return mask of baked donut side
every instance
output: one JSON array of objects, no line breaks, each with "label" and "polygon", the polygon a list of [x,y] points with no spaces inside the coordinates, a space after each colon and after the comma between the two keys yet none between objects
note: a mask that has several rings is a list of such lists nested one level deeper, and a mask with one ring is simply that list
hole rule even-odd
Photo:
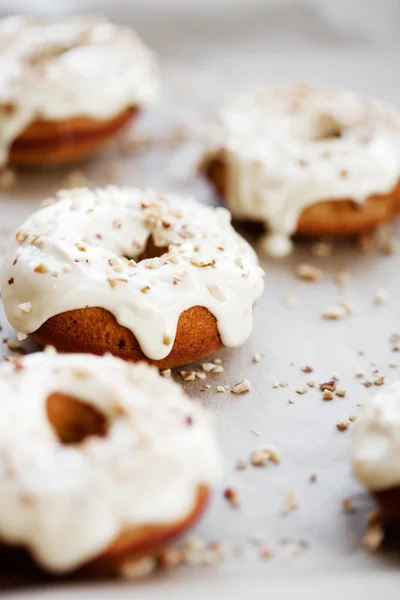
[{"label": "baked donut side", "polygon": [[[326,200],[313,204],[302,211],[296,226],[295,234],[307,236],[318,236],[331,235],[337,237],[360,234],[374,229],[380,225],[393,220],[400,212],[400,181],[390,193],[383,195],[374,195],[369,197],[361,205],[350,199],[346,200]],[[227,179],[226,168],[223,157],[213,159],[204,165],[203,172],[213,186],[218,195],[224,200],[226,200]]]},{"label": "baked donut side", "polygon": [[188,198],[161,195],[153,190],[109,187],[95,190],[81,189],[61,192],[58,200],[35,214],[23,224],[8,252],[0,272],[4,305],[10,323],[19,330],[31,335],[43,345],[50,344],[65,352],[111,353],[129,360],[145,359],[162,368],[186,364],[202,358],[225,346],[234,347],[243,343],[250,334],[252,327],[253,305],[263,292],[263,273],[253,249],[231,226],[229,212],[222,208],[213,209]]},{"label": "baked donut side", "polygon": [[160,376],[156,369],[142,363],[133,365],[111,356],[97,357],[92,355],[62,354],[48,350],[6,363],[0,369],[0,459],[6,467],[0,478],[2,510],[0,516],[0,539],[5,555],[18,560],[19,553],[28,552],[38,567],[53,574],[64,574],[82,570],[104,575],[118,573],[122,565],[147,557],[157,558],[171,539],[184,532],[199,519],[209,503],[211,492],[220,475],[220,456],[208,411],[189,401],[177,383]]},{"label": "baked donut side", "polygon": [[84,159],[98,151],[114,136],[128,126],[139,113],[139,107],[129,107],[114,117],[107,120],[97,120],[86,118],[74,118],[61,121],[36,121],[32,123],[15,139],[10,148],[8,161],[10,165],[20,167],[35,167],[66,164],[76,162]]},{"label": "baked donut side", "polygon": [[118,324],[115,318],[109,311],[98,307],[73,310],[52,317],[43,324],[37,331],[30,336],[43,346],[52,345],[60,352],[85,352],[100,355],[108,352],[120,358],[136,362],[143,360],[162,369],[172,368],[200,360],[223,348],[215,318],[205,307],[195,306],[183,312],[179,318],[174,344],[168,356],[160,360],[149,359],[143,352],[134,334],[128,329]]},{"label": "baked donut side", "polygon": [[51,20],[30,16],[14,16],[0,20],[0,35],[2,86],[0,105],[0,115],[3,125],[0,137],[0,166],[9,163],[16,166],[48,166],[78,161],[94,153],[113,136],[131,121],[134,115],[153,102],[158,93],[159,81],[157,61],[153,53],[130,28],[112,24],[104,18],[80,15]]},{"label": "baked donut side", "polygon": [[366,231],[394,218],[400,212],[400,113],[395,107],[359,95],[349,90],[323,85],[294,83],[284,85],[259,87],[247,93],[237,95],[222,108],[217,119],[206,131],[205,147],[200,169],[213,185],[236,220],[259,221],[268,231],[261,239],[261,247],[270,255],[281,256],[290,253],[292,246],[290,238],[293,234],[342,236]]}]

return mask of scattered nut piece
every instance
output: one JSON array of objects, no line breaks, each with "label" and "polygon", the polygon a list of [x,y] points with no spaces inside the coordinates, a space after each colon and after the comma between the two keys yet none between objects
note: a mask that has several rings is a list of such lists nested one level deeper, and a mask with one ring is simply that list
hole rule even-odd
[{"label": "scattered nut piece", "polygon": [[337,420],[336,426],[339,431],[343,431],[347,430],[350,426],[351,424],[349,420],[339,420],[338,422]]},{"label": "scattered nut piece", "polygon": [[343,306],[338,305],[336,306],[328,306],[323,309],[321,313],[322,318],[328,320],[339,320],[343,318],[347,315],[347,311],[346,310]]},{"label": "scattered nut piece", "polygon": [[236,470],[242,470],[246,469],[247,465],[246,466],[246,462],[240,459],[236,461],[236,465],[235,466]]},{"label": "scattered nut piece", "polygon": [[320,386],[320,390],[322,391],[327,390],[332,391],[332,392],[336,390],[336,379],[335,381],[334,379],[327,382],[321,383]]},{"label": "scattered nut piece", "polygon": [[309,479],[310,483],[315,483],[317,480],[317,473],[314,472],[310,474]]},{"label": "scattered nut piece", "polygon": [[379,386],[384,384],[385,379],[383,375],[382,375],[378,377],[373,381],[374,385]]},{"label": "scattered nut piece", "polygon": [[355,415],[350,415],[349,417],[349,421],[352,422],[354,422],[357,418],[357,416]]},{"label": "scattered nut piece", "polygon": [[333,248],[332,244],[322,241],[318,241],[320,242],[315,242],[311,247],[311,252],[315,257],[322,258],[329,257],[332,253]]},{"label": "scattered nut piece", "polygon": [[222,393],[226,391],[224,387],[225,386],[218,385],[217,388],[217,392]]},{"label": "scattered nut piece", "polygon": [[307,386],[311,388],[314,388],[315,387],[317,383],[316,379],[311,379],[307,381]]},{"label": "scattered nut piece", "polygon": [[247,392],[251,389],[251,385],[249,380],[245,378],[245,379],[238,383],[234,385],[231,389],[232,393],[239,394]]},{"label": "scattered nut piece", "polygon": [[290,489],[286,491],[284,503],[281,512],[282,515],[286,515],[298,508],[298,500],[296,492],[292,489]]},{"label": "scattered nut piece", "polygon": [[325,390],[323,393],[322,398],[323,396],[323,400],[328,401],[330,401],[334,399],[334,393],[329,390]]},{"label": "scattered nut piece", "polygon": [[273,548],[271,547],[263,547],[260,552],[260,558],[264,560],[266,560],[273,557],[275,553]]},{"label": "scattered nut piece", "polygon": [[181,371],[181,375],[183,380],[186,381],[194,381],[195,379],[195,371]]},{"label": "scattered nut piece", "polygon": [[375,297],[375,303],[379,305],[383,304],[388,300],[389,296],[389,294],[387,290],[383,288],[379,288],[376,290]]},{"label": "scattered nut piece", "polygon": [[224,496],[227,501],[234,507],[237,508],[241,506],[242,502],[242,493],[237,490],[233,488],[226,488],[224,491]]},{"label": "scattered nut piece", "polygon": [[120,575],[127,579],[132,579],[143,578],[151,574],[155,570],[157,565],[156,560],[152,557],[144,557],[143,559],[137,560],[126,561],[121,565],[120,570]]},{"label": "scattered nut piece", "polygon": [[295,392],[300,395],[304,394],[307,390],[307,387],[305,386],[301,386],[297,388],[296,387]]},{"label": "scattered nut piece", "polygon": [[214,370],[212,369],[215,369],[217,365],[214,363],[204,363],[202,365],[202,369],[206,372],[210,372]]},{"label": "scattered nut piece", "polygon": [[364,547],[370,551],[376,551],[381,545],[383,541],[384,537],[384,532],[382,527],[380,524],[376,524],[370,526],[367,531],[364,535],[362,539],[362,543]]},{"label": "scattered nut piece", "polygon": [[206,379],[207,376],[205,372],[200,371],[196,371],[195,375],[197,379],[203,380]]},{"label": "scattered nut piece", "polygon": [[276,389],[277,388],[278,388],[280,384],[278,383],[280,382],[274,382],[272,386],[272,387]]},{"label": "scattered nut piece", "polygon": [[284,379],[286,380],[281,380],[283,381],[279,382],[279,386],[283,388],[283,387],[287,387],[288,385],[288,380]]},{"label": "scattered nut piece", "polygon": [[351,498],[348,497],[344,499],[343,502],[342,507],[343,505],[343,511],[348,514],[351,514],[356,512],[356,508],[351,499]]},{"label": "scattered nut piece", "polygon": [[318,268],[306,263],[303,263],[297,266],[296,272],[297,276],[301,279],[307,281],[311,281],[313,282],[318,281],[323,277],[323,272]]},{"label": "scattered nut piece", "polygon": [[365,371],[364,371],[361,369],[360,369],[356,371],[356,376],[357,378],[361,378],[365,376]]},{"label": "scattered nut piece", "polygon": [[261,357],[259,353],[257,352],[256,351],[253,355],[252,360],[253,363],[259,363],[261,361]]},{"label": "scattered nut piece", "polygon": [[27,334],[23,333],[18,331],[16,335],[18,341],[23,341],[28,338]]},{"label": "scattered nut piece", "polygon": [[308,365],[305,365],[301,367],[301,371],[305,373],[311,373],[313,372],[313,368],[312,367]]},{"label": "scattered nut piece", "polygon": [[341,388],[336,390],[336,395],[340,397],[345,397],[347,392],[347,389],[345,388]]},{"label": "scattered nut piece", "polygon": [[172,377],[171,376],[171,369],[166,369],[161,371],[161,375],[166,378]]}]

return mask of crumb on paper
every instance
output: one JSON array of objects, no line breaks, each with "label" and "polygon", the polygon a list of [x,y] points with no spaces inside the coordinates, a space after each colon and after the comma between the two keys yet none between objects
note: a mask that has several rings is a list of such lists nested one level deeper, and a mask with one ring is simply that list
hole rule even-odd
[{"label": "crumb on paper", "polygon": [[378,386],[383,385],[385,381],[385,377],[383,375],[379,375],[374,381],[374,385]]},{"label": "crumb on paper", "polygon": [[232,387],[231,392],[237,394],[241,394],[250,391],[251,387],[250,381],[246,378],[236,384]]},{"label": "crumb on paper", "polygon": [[344,431],[348,429],[350,427],[351,423],[349,420],[340,420],[336,422],[336,426],[339,431]]},{"label": "crumb on paper", "polygon": [[332,391],[328,390],[324,390],[323,394],[322,395],[323,400],[328,401],[330,401],[334,399],[334,394]]},{"label": "crumb on paper", "polygon": [[333,248],[333,245],[330,243],[322,241],[318,241],[311,245],[311,252],[315,257],[320,258],[325,258],[331,256]]},{"label": "crumb on paper", "polygon": [[281,510],[281,514],[285,516],[287,515],[298,508],[298,500],[297,493],[292,489],[288,489],[285,494],[285,498],[283,506]]},{"label": "crumb on paper", "polygon": [[260,447],[253,451],[250,455],[250,463],[254,466],[265,466],[269,462],[278,465],[280,464],[280,457],[277,450],[275,446],[271,445],[266,445]]},{"label": "crumb on paper", "polygon": [[299,386],[299,387],[295,389],[295,392],[300,395],[301,395],[305,394],[307,390],[307,386]]},{"label": "crumb on paper", "polygon": [[288,386],[288,381],[289,380],[285,379],[279,382],[279,386],[283,388]]},{"label": "crumb on paper", "polygon": [[307,385],[308,387],[313,388],[316,386],[317,382],[317,380],[313,378],[307,381]]},{"label": "crumb on paper", "polygon": [[321,383],[320,385],[320,389],[321,391],[328,390],[332,392],[336,390],[336,388],[337,384],[335,379],[332,379],[332,380],[325,382]]},{"label": "crumb on paper", "polygon": [[322,318],[326,320],[339,320],[345,317],[348,313],[344,307],[340,305],[335,305],[337,306],[331,305],[333,306],[328,306],[324,307],[321,313]]},{"label": "crumb on paper", "polygon": [[378,288],[375,293],[374,299],[376,304],[379,305],[386,303],[389,297],[389,291],[383,288]]},{"label": "crumb on paper", "polygon": [[240,459],[239,458],[236,462],[235,466],[236,470],[245,470],[247,466],[246,462]]},{"label": "crumb on paper", "polygon": [[337,389],[336,392],[335,392],[338,397],[345,397],[347,392],[347,389],[345,388],[339,388],[341,389]]},{"label": "crumb on paper", "polygon": [[156,569],[157,564],[155,558],[151,557],[144,557],[144,558],[137,560],[126,561],[121,565],[120,570],[120,574],[123,578],[128,579],[135,579],[147,577],[149,575]]},{"label": "crumb on paper", "polygon": [[257,352],[255,352],[252,357],[252,362],[255,363],[259,363],[261,361],[261,357],[259,353]]},{"label": "crumb on paper", "polygon": [[297,266],[296,273],[297,277],[305,281],[315,282],[320,280],[323,276],[323,272],[318,268],[312,265],[305,263],[303,263]]},{"label": "crumb on paper", "polygon": [[233,507],[237,508],[241,506],[242,502],[242,493],[239,491],[233,488],[229,488],[224,489],[224,497]]}]

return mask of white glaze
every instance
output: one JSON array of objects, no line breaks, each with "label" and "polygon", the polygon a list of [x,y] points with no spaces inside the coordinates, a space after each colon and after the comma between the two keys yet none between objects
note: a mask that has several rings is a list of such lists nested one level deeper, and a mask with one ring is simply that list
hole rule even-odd
[{"label": "white glaze", "polygon": [[[188,400],[179,385],[160,376],[156,369],[142,363],[133,365],[111,356],[100,357],[76,354],[65,355],[46,351],[17,360],[17,369],[14,363],[4,363],[0,369],[0,539],[5,543],[26,546],[40,565],[49,571],[61,573],[77,568],[102,552],[121,534],[131,527],[153,524],[171,524],[186,518],[193,510],[199,485],[213,486],[220,478],[221,460],[210,415],[198,404]],[[52,392],[60,392],[88,403],[107,417],[108,431],[105,438],[90,436],[77,445],[62,445],[47,418],[46,401]]]},{"label": "white glaze", "polygon": [[372,398],[365,402],[353,427],[352,446],[352,460],[354,473],[369,489],[376,491],[385,490],[400,486],[400,380],[381,391]]},{"label": "white glaze", "polygon": [[[271,255],[283,255],[290,252],[289,236],[295,232],[300,215],[305,208],[320,201],[348,199],[361,203],[373,194],[386,194],[393,190],[400,176],[400,115],[393,107],[364,98],[353,92],[320,85],[296,84],[271,87],[262,87],[235,97],[221,110],[218,122],[206,131],[207,141],[203,164],[221,155],[227,170],[227,205],[235,218],[263,221],[270,231],[262,246]],[[329,137],[336,129],[341,131],[340,137]]]},{"label": "white glaze", "polygon": [[[222,341],[226,346],[237,346],[243,343],[251,333],[253,305],[263,292],[263,273],[253,249],[231,228],[229,211],[223,208],[212,209],[189,198],[165,197],[152,190],[144,191],[132,188],[109,187],[92,191],[84,188],[59,192],[59,201],[32,215],[22,226],[7,253],[0,274],[0,282],[5,310],[10,323],[20,331],[26,333],[34,332],[50,317],[62,312],[89,306],[106,308],[115,316],[118,322],[133,332],[145,354],[151,359],[162,359],[168,355],[174,343],[178,319],[183,311],[197,305],[206,307],[216,317]],[[141,261],[132,265],[119,257],[138,258],[142,253],[151,234],[157,246],[170,247],[161,258]],[[46,273],[34,272],[41,264]]]},{"label": "white glaze", "polygon": [[48,21],[38,18],[20,16],[0,20],[0,104],[11,104],[16,108],[10,113],[0,110],[0,165],[6,163],[9,147],[28,125],[38,117],[48,120],[61,120],[82,116],[100,120],[109,119],[130,106],[143,106],[152,101],[158,89],[158,74],[154,56],[134,32],[127,28],[114,25],[101,18],[82,16],[66,17],[59,21]]}]

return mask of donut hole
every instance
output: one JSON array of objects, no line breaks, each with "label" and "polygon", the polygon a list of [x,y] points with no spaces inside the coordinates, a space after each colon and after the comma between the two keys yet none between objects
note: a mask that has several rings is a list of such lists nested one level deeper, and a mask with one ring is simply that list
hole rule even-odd
[{"label": "donut hole", "polygon": [[147,240],[146,245],[143,251],[137,259],[139,261],[147,259],[156,258],[163,256],[164,254],[168,252],[168,247],[162,246],[157,246],[154,241],[152,234]]},{"label": "donut hole", "polygon": [[85,402],[68,395],[59,392],[55,392],[47,397],[46,407],[47,417],[55,433],[62,444],[69,445],[74,445],[82,443],[85,439],[91,436],[104,437],[107,435],[108,427],[107,417],[91,405]]},{"label": "donut hole", "polygon": [[326,114],[322,114],[317,117],[314,127],[313,141],[323,141],[331,139],[338,138],[342,136],[342,128],[340,124],[332,115]]}]

